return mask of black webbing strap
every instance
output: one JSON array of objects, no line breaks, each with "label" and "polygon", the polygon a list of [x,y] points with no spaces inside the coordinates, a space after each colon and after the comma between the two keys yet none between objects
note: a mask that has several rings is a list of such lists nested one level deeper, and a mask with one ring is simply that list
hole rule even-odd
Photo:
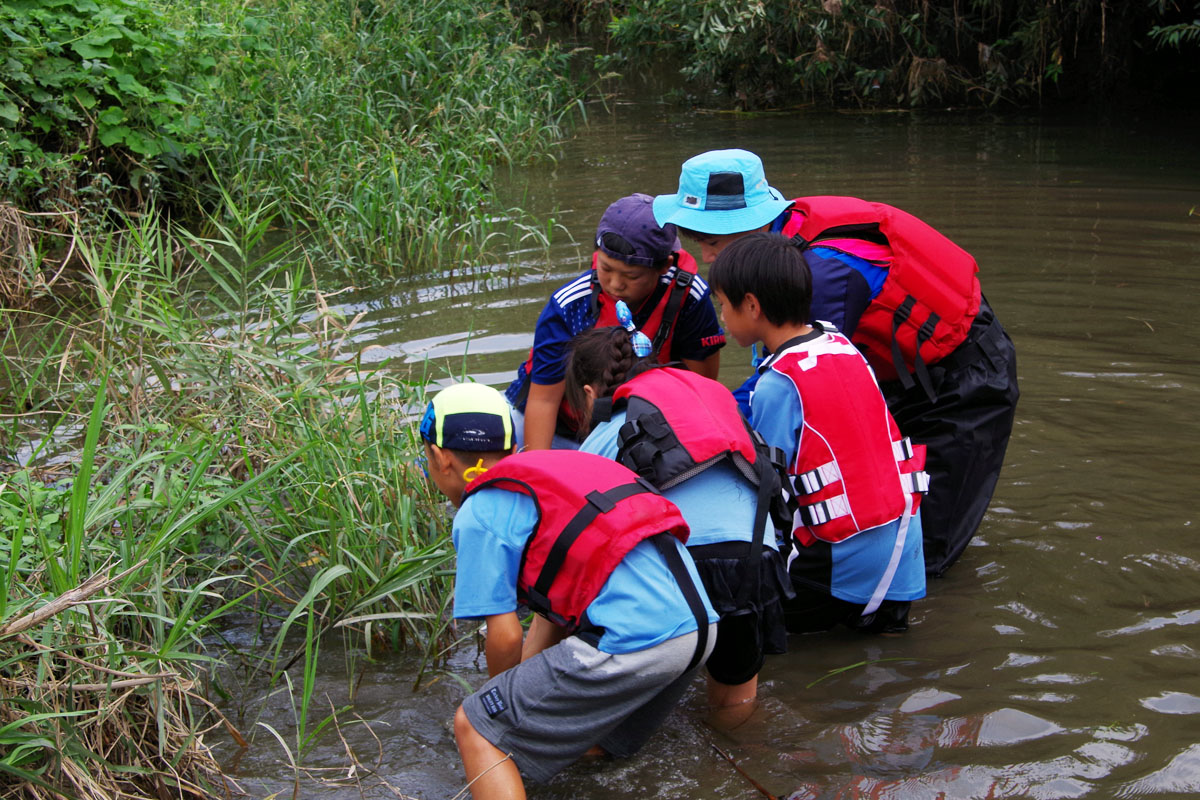
[{"label": "black webbing strap", "polygon": [[651,537],[651,541],[663,556],[669,569],[680,588],[697,624],[697,644],[693,655],[685,672],[689,672],[700,664],[703,659],[707,646],[709,623],[705,605],[689,572],[670,534],[662,533]]},{"label": "black webbing strap", "polygon": [[752,535],[745,561],[742,566],[742,578],[735,601],[736,610],[747,609],[750,598],[758,598],[760,593],[762,548],[764,543],[764,529],[772,499],[773,492],[779,489],[774,470],[763,452],[757,453],[756,464],[758,471],[758,490]]},{"label": "black webbing strap", "polygon": [[921,346],[932,337],[935,328],[940,319],[936,313],[932,312],[918,331],[916,338],[916,350],[914,362],[914,366],[918,382],[924,390],[930,402],[936,402],[937,397],[932,385],[932,381],[926,364],[920,353]]},{"label": "black webbing strap", "polygon": [[530,600],[542,604],[549,610],[548,593],[553,582],[565,561],[571,547],[586,528],[601,514],[611,512],[620,501],[637,494],[657,491],[640,479],[635,482],[618,486],[604,492],[594,491],[586,495],[587,502],[562,529],[551,548],[534,584],[527,592]]},{"label": "black webbing strap", "polygon": [[900,348],[897,336],[899,329],[908,318],[915,303],[915,298],[909,294],[893,314],[891,345],[892,360],[899,379],[905,389],[911,389],[915,383],[907,367]]},{"label": "black webbing strap", "polygon": [[677,267],[675,278],[668,289],[669,294],[660,324],[653,341],[653,352],[657,354],[666,342],[668,337],[674,329],[676,320],[689,291],[695,275]]},{"label": "black webbing strap", "polygon": [[936,399],[936,393],[933,388],[927,366],[920,352],[921,346],[931,338],[940,319],[933,311],[918,330],[915,341],[914,368],[917,377],[915,381],[908,369],[900,348],[897,335],[900,328],[908,319],[917,300],[909,294],[893,314],[893,319],[891,345],[892,361],[898,377],[905,390],[909,390],[919,383],[932,404]]}]

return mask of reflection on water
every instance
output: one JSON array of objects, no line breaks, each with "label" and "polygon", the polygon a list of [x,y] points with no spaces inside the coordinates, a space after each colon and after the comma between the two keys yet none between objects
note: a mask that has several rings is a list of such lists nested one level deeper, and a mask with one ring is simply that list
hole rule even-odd
[{"label": "reflection on water", "polygon": [[[762,154],[770,181],[787,194],[857,194],[906,208],[939,227],[979,259],[984,291],[1018,346],[1022,399],[1000,486],[979,535],[960,561],[914,608],[910,633],[895,639],[865,638],[845,632],[792,638],[790,654],[769,660],[762,676],[762,707],[735,735],[721,736],[700,725],[702,692],[694,693],[642,755],[622,764],[580,765],[533,795],[542,798],[762,796],[713,746],[774,795],[798,798],[1095,798],[1200,795],[1200,557],[1194,511],[1200,472],[1200,382],[1193,306],[1200,287],[1200,216],[1200,161],[1192,132],[942,117],[805,115],[740,118],[673,114],[646,104],[619,106],[567,145],[556,166],[514,175],[513,196],[564,225],[577,242],[558,239],[547,263],[528,251],[483,269],[452,272],[374,296],[337,295],[346,318],[362,314],[352,344],[369,364],[443,380],[466,373],[493,385],[505,385],[531,345],[533,324],[551,290],[585,267],[594,224],[609,202],[632,191],[672,192],[681,160],[704,149],[739,145]],[[366,764],[357,774],[371,796],[452,797],[462,786],[449,720],[465,689],[447,672],[415,694],[409,692],[415,664],[400,657],[369,666],[354,701],[364,723],[343,727],[342,736]],[[236,765],[240,781],[259,795],[287,788],[291,775],[274,740],[262,734]],[[721,378],[734,386],[748,371],[748,353],[732,345],[723,352]],[[307,758],[314,766],[345,764],[342,740],[328,735]],[[447,670],[475,686],[485,679],[474,652],[459,652]],[[320,680],[332,693],[351,682],[340,659],[329,657]],[[259,720],[287,731],[291,712],[271,702]],[[330,787],[330,800],[360,796],[357,787]]]}]

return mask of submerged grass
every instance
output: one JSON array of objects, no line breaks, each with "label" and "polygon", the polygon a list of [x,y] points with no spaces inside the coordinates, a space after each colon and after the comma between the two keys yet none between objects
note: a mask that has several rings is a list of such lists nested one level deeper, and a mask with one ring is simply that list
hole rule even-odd
[{"label": "submerged grass", "polygon": [[[210,686],[211,667],[226,654],[214,628],[228,615],[259,617],[262,642],[235,656],[292,696],[297,720],[296,758],[335,722],[337,712],[316,708],[316,660],[331,632],[350,641],[358,653],[407,644],[434,658],[450,639],[445,616],[453,558],[445,522],[414,461],[417,445],[410,411],[423,401],[421,384],[364,369],[338,355],[352,325],[327,308],[304,254],[292,246],[264,246],[277,212],[265,204],[247,209],[228,207],[207,238],[165,228],[147,216],[129,222],[128,231],[82,243],[82,255],[99,309],[72,323],[42,320],[35,334],[36,315],[9,313],[0,334],[4,367],[0,384],[20,390],[0,392],[0,578],[6,582],[0,612],[0,795],[16,797],[206,797],[225,793],[224,781],[205,744],[204,734],[217,724],[243,736],[214,709],[200,686]],[[70,464],[54,464],[54,449],[73,448]]]}]

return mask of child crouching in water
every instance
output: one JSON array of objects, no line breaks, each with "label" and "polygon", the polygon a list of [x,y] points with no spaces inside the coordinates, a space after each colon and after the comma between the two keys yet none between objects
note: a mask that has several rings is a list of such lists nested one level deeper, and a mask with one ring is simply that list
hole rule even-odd
[{"label": "child crouching in water", "polygon": [[679,508],[692,531],[687,544],[709,597],[720,617],[716,647],[707,663],[711,722],[728,730],[744,721],[755,709],[757,678],[766,654],[787,651],[781,599],[790,594],[790,585],[768,512],[781,513],[781,481],[767,451],[757,445],[730,392],[718,382],[686,370],[658,366],[635,354],[630,332],[617,326],[590,330],[575,337],[567,369],[566,398],[579,419],[598,422],[581,445],[581,451],[620,461],[660,489]]},{"label": "child crouching in water", "polygon": [[[686,689],[693,674],[711,650],[717,617],[705,598],[686,548],[687,525],[675,507],[627,469],[600,457],[573,451],[541,451],[513,454],[513,428],[508,404],[496,390],[477,384],[458,384],[441,391],[430,403],[420,427],[431,480],[459,509],[452,526],[457,562],[454,617],[487,620],[485,652],[490,681],[463,701],[455,716],[455,736],[475,800],[525,797],[522,775],[542,783],[589,751],[628,757],[643,745]],[[522,601],[539,613],[525,638],[515,610]]]},{"label": "child crouching in water", "polygon": [[785,604],[789,632],[825,631],[840,623],[867,632],[895,633],[905,631],[911,602],[926,595],[919,500],[929,483],[923,469],[924,449],[901,437],[866,360],[844,335],[815,321],[810,326],[811,274],[799,248],[780,234],[754,233],[730,243],[717,257],[709,276],[727,333],[745,347],[761,341],[773,354],[758,367],[759,379],[750,399],[751,423],[767,442],[785,452],[792,490],[799,506],[793,526],[794,547],[788,567],[796,597]]}]

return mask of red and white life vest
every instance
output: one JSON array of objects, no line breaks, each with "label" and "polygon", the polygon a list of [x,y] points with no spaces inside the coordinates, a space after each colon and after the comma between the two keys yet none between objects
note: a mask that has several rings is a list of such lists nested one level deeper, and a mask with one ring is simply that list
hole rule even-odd
[{"label": "red and white life vest", "polygon": [[906,493],[913,495],[909,513],[916,511],[920,495],[928,489],[928,476],[924,471],[925,449],[901,436],[863,356],[845,336],[835,331],[786,345],[767,362],[767,367],[789,379],[798,394],[804,420],[796,455],[788,470],[798,507],[792,531],[800,545],[808,546],[819,540],[835,543],[901,517],[906,511]]},{"label": "red and white life vest", "polygon": [[596,455],[566,450],[525,451],[507,457],[466,486],[463,499],[482,488],[493,487],[524,494],[536,501],[539,519],[524,551],[517,585],[518,597],[552,621],[575,633],[584,619],[584,614],[614,569],[632,548],[642,541],[664,533],[687,542],[689,527],[676,507],[647,482],[614,461]]},{"label": "red and white life vest", "polygon": [[789,218],[780,232],[805,244],[833,248],[859,257],[889,270],[881,290],[863,313],[852,336],[881,380],[901,380],[907,388],[914,384],[911,373],[915,372],[927,392],[932,392],[925,368],[950,353],[964,341],[980,306],[981,293],[975,258],[923,221],[893,206],[845,196],[813,196],[794,199]]}]

